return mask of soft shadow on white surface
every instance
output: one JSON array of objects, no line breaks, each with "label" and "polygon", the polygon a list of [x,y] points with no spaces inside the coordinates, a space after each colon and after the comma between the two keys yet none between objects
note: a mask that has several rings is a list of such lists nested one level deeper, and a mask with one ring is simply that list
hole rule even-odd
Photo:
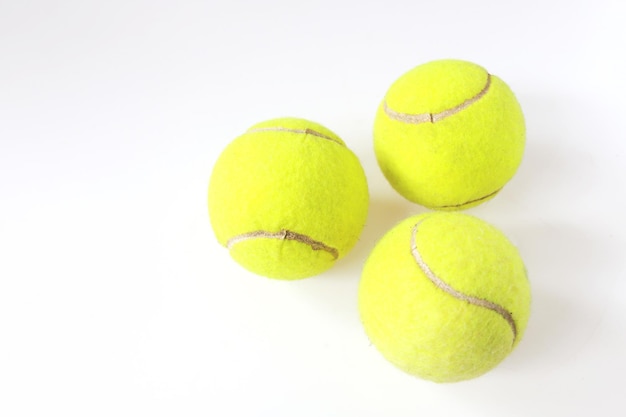
[{"label": "soft shadow on white surface", "polygon": [[[497,198],[470,211],[482,217],[507,218],[512,222],[531,215],[535,218],[547,221],[547,216],[569,217],[572,212],[580,213],[582,221],[594,221],[598,210],[606,210],[618,203],[619,197],[615,194],[617,176],[610,174],[617,169],[617,160],[610,161],[617,150],[610,143],[611,138],[602,134],[603,119],[585,101],[584,96],[572,94],[565,96],[526,93],[520,97],[526,118],[527,136],[526,148],[522,162],[516,174]],[[582,123],[580,112],[584,113],[593,124]]]},{"label": "soft shadow on white surface", "polygon": [[574,361],[602,320],[606,305],[617,278],[615,271],[621,262],[611,240],[593,230],[584,229],[575,224],[538,223],[526,224],[511,231],[515,235],[525,259],[533,292],[531,316],[525,337],[507,366],[519,365],[520,369],[555,372]]}]

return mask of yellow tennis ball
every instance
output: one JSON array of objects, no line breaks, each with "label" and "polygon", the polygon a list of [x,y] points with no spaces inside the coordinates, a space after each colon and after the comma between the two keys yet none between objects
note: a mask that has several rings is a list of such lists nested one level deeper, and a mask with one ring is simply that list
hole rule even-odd
[{"label": "yellow tennis ball", "polygon": [[524,118],[519,104],[509,87],[499,78],[474,63],[456,60],[438,60],[416,67],[399,78],[389,89],[377,112],[374,129],[374,146],[379,166],[394,189],[410,201],[438,210],[458,210],[475,206],[494,197],[513,176],[522,160],[525,142]]},{"label": "yellow tennis ball", "polygon": [[465,214],[436,212],[411,217],[401,222],[381,239],[366,262],[359,288],[359,311],[367,334],[371,341],[390,362],[408,373],[437,382],[455,382],[480,376],[500,363],[519,343],[524,333],[529,316],[530,304],[530,289],[524,265],[517,250],[500,231],[482,220]]},{"label": "yellow tennis ball", "polygon": [[307,120],[292,118],[282,118],[259,123],[229,144],[217,160],[210,179],[208,198],[210,220],[218,241],[229,250],[232,257],[248,270],[267,277],[283,279],[296,279],[316,275],[326,270],[345,255],[356,243],[366,220],[369,200],[367,184],[364,172],[357,158],[339,137],[327,128]]}]

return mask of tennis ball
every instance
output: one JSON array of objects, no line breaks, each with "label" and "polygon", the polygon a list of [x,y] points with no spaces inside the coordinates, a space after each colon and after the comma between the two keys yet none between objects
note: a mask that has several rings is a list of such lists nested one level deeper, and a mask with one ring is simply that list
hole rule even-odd
[{"label": "tennis ball", "polygon": [[229,250],[231,256],[245,268],[259,275],[282,279],[297,279],[315,275],[327,270],[356,244],[366,219],[369,200],[367,184],[364,172],[357,158],[337,135],[323,126],[303,119],[281,118],[257,124],[229,144],[217,160],[210,178],[208,197],[210,221],[218,241]]},{"label": "tennis ball", "polygon": [[435,212],[415,216],[402,221],[380,240],[366,262],[359,288],[359,310],[367,335],[387,360],[408,373],[437,382],[455,382],[480,376],[500,363],[519,343],[524,333],[529,316],[530,302],[530,289],[524,265],[517,250],[500,231],[480,219],[460,213]]},{"label": "tennis ball", "polygon": [[440,210],[459,210],[478,205],[494,197],[513,176],[521,162],[525,143],[525,125],[521,108],[513,93],[503,81],[476,64],[457,60],[438,60],[419,66],[403,75],[390,87],[377,112],[374,128],[374,147],[379,166],[392,187],[407,199],[427,207]]}]

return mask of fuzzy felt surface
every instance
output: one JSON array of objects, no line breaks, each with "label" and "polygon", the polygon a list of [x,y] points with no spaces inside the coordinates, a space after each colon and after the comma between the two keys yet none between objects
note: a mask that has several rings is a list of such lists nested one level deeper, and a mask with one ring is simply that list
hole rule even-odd
[{"label": "fuzzy felt surface", "polygon": [[337,135],[323,126],[303,119],[284,118],[271,120],[254,126],[227,146],[216,163],[210,179],[208,199],[211,224],[219,243],[228,247],[233,258],[248,270],[267,277],[286,279],[296,279],[316,275],[328,269],[351,249],[358,240],[367,216],[369,197],[365,174],[357,158]]},{"label": "fuzzy felt surface", "polygon": [[[385,176],[394,189],[409,200],[433,209],[446,210],[466,209],[491,199],[512,178],[521,162],[525,145],[525,127],[523,113],[512,91],[503,81],[479,66],[465,61],[444,60],[428,63],[413,69],[401,77],[391,86],[377,112],[374,127],[374,147],[379,165]],[[435,115],[435,121],[412,123],[406,121],[415,119],[415,115]],[[403,115],[405,121],[390,117],[391,111]],[[449,115],[444,112],[454,109]]]},{"label": "fuzzy felt surface", "polygon": [[[523,262],[517,250],[500,231],[482,220],[464,214],[439,212],[414,216],[399,223],[380,240],[366,262],[359,288],[359,311],[367,334],[372,342],[389,361],[408,373],[437,382],[454,382],[478,377],[493,368],[504,359],[521,340],[530,314],[530,287]],[[415,250],[433,274],[445,284],[435,284],[416,260]],[[508,313],[514,324],[510,323],[504,315],[486,305],[497,306]],[[459,297],[475,300],[469,302]]]}]

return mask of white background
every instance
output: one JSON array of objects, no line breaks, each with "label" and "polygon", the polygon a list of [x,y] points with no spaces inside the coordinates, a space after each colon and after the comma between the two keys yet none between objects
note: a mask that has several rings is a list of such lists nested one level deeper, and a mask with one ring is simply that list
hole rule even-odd
[{"label": "white background", "polygon": [[[619,1],[319,1],[52,1],[0,0],[0,416],[439,416],[622,415],[626,366],[626,272],[625,177],[626,49],[623,8]],[[391,189],[377,167],[372,147],[372,126],[375,110],[390,84],[405,71],[429,60],[450,57],[475,61],[505,80],[517,94],[527,118],[527,151],[519,172],[497,198],[469,212],[501,228],[519,248],[529,269],[533,293],[532,317],[524,340],[508,359],[486,376],[467,382],[439,385],[408,376],[385,361],[364,335],[356,309],[356,293],[362,265],[377,239],[402,218],[425,210],[404,200]],[[372,208],[361,240],[351,253],[323,276],[295,282],[281,282],[252,275],[234,263],[213,236],[207,216],[206,191],[212,165],[226,144],[256,122],[283,115],[310,118],[336,131],[362,160],[369,182]]]}]

